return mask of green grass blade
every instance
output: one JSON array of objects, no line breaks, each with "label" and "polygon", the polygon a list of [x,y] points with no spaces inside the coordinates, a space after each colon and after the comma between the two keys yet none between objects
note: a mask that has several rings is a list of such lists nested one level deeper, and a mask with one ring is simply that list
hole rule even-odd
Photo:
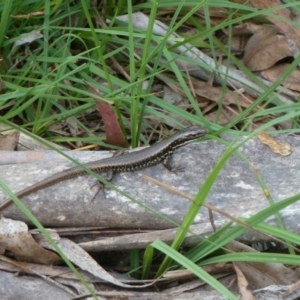
[{"label": "green grass blade", "polygon": [[159,250],[165,254],[169,257],[176,261],[176,262],[192,272],[198,277],[216,290],[222,295],[228,297],[228,299],[233,299],[237,300],[237,297],[236,297],[224,286],[217,280],[210,275],[190,260],[185,257],[177,251],[172,248],[161,241],[157,240],[150,245],[153,247]]}]

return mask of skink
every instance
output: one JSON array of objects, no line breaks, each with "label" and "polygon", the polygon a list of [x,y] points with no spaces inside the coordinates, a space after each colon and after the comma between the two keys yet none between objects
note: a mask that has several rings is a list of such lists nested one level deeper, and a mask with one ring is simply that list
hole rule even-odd
[{"label": "skink", "polygon": [[[119,173],[122,172],[129,172],[138,170],[155,165],[161,162],[169,169],[173,168],[168,163],[170,157],[176,149],[186,144],[203,136],[207,133],[205,129],[198,126],[190,126],[176,133],[170,137],[152,146],[139,151],[132,152],[128,154],[103,159],[85,164],[86,167],[93,171],[98,173],[105,172]],[[66,180],[86,174],[86,172],[80,167],[76,166],[51,176],[16,193],[16,196],[20,198],[60,182]],[[0,206],[0,211],[8,206],[12,203],[12,199],[6,199]]]}]

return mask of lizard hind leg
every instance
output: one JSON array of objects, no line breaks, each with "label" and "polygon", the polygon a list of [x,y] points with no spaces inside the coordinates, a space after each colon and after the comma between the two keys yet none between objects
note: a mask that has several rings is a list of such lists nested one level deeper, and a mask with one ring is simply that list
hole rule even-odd
[{"label": "lizard hind leg", "polygon": [[169,155],[167,156],[166,157],[163,162],[163,165],[167,170],[176,174],[179,172],[183,172],[184,171],[184,167],[183,167],[179,165],[171,165],[170,162],[170,157]]}]

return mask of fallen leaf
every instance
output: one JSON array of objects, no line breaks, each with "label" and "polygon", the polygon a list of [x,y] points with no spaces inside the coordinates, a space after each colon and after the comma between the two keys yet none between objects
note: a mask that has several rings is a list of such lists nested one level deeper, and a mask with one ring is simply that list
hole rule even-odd
[{"label": "fallen leaf", "polygon": [[[58,246],[63,252],[66,257],[72,262],[78,266],[82,270],[84,270],[98,278],[105,281],[121,287],[128,288],[147,287],[153,284],[152,282],[144,284],[144,286],[140,285],[130,285],[123,283],[118,279],[112,275],[99,265],[90,255],[74,242],[65,238],[61,238],[56,234],[57,238],[56,242]],[[40,243],[44,246],[55,251],[52,245],[48,243],[48,241],[40,239]]]},{"label": "fallen leaf", "polygon": [[245,48],[244,59],[244,63],[250,70],[254,71],[258,71],[270,68],[278,61],[284,58],[292,55],[290,50],[285,36],[278,33],[278,29],[272,25],[272,27],[268,26],[254,34],[250,38],[247,43]]},{"label": "fallen leaf", "polygon": [[13,253],[16,258],[20,261],[25,262],[32,262],[36,263],[43,264],[55,265],[61,263],[61,258],[53,252],[43,248],[36,242],[28,231],[28,227],[24,222],[18,221],[13,220],[2,217],[0,220],[0,242],[3,247],[5,244],[5,249]]},{"label": "fallen leaf", "polygon": [[257,136],[260,141],[264,144],[270,147],[273,152],[281,155],[284,156],[290,155],[292,152],[292,150],[290,144],[283,142],[278,141],[271,136],[264,132],[260,132]]},{"label": "fallen leaf", "polygon": [[[109,144],[121,147],[125,147],[126,145],[125,139],[119,124],[119,122],[115,112],[111,104],[105,101],[101,101],[97,99],[98,100],[95,99],[96,106],[103,120],[106,133],[106,142]],[[101,93],[96,89],[91,86],[86,82],[85,82],[89,92],[93,94],[98,96],[103,97],[103,94]]]},{"label": "fallen leaf", "polygon": [[[253,7],[260,9],[268,9],[277,7],[281,7],[280,9],[273,9],[272,13],[279,17],[273,17],[270,15],[266,15],[266,18],[277,26],[280,30],[280,32],[284,34],[286,38],[288,43],[289,49],[291,53],[295,58],[299,56],[300,50],[300,28],[291,24],[292,23],[285,21],[288,20],[294,21],[293,19],[292,10],[288,8],[282,8],[281,0],[267,0],[263,1],[259,0],[251,0],[250,2]],[[296,18],[295,19],[297,22]]]},{"label": "fallen leaf", "polygon": [[235,119],[239,113],[237,112],[233,112],[232,110],[228,110],[225,106],[220,112],[216,111],[214,111],[205,115],[207,121],[214,122],[220,125],[225,125],[229,123]]},{"label": "fallen leaf", "polygon": [[[280,78],[285,71],[290,65],[286,63],[287,64],[284,64],[276,65],[268,69],[261,72],[262,76],[266,79],[272,82],[275,82],[280,79]],[[300,70],[296,67],[289,75],[285,80],[280,83],[285,87],[296,91],[300,91]]]},{"label": "fallen leaf", "polygon": [[239,299],[248,300],[254,300],[253,294],[252,293],[248,288],[248,283],[243,273],[239,267],[235,264],[233,264],[233,266],[236,272],[237,276],[239,290],[241,298]]},{"label": "fallen leaf", "polygon": [[193,89],[196,95],[199,96],[204,97],[209,100],[223,105],[222,106],[236,105],[239,106],[246,108],[251,104],[253,103],[253,99],[251,99],[251,96],[244,97],[240,94],[239,93],[228,90],[224,91],[222,87],[216,87],[211,85],[206,82],[205,82],[198,80],[192,80]]}]

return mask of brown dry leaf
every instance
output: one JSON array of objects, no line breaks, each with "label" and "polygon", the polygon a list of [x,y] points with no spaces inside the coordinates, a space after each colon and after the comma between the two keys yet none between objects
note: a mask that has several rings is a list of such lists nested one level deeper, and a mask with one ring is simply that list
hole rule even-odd
[{"label": "brown dry leaf", "polygon": [[247,35],[251,34],[252,35],[260,31],[265,29],[267,27],[271,27],[269,26],[264,24],[262,25],[250,23],[248,22],[244,22],[244,23],[234,26],[232,30],[232,34],[237,35]]},{"label": "brown dry leaf", "polygon": [[[118,118],[111,104],[107,102],[103,101],[99,101],[99,100],[95,98],[96,107],[101,116],[104,123],[104,125],[106,133],[106,142],[109,144],[121,147],[125,147],[126,145],[125,139],[119,124]],[[88,91],[97,96],[102,97],[103,97],[103,94],[99,91],[91,86],[86,82],[85,83],[87,87]]]},{"label": "brown dry leaf", "polygon": [[[219,7],[209,7],[209,16],[211,17],[224,19],[228,17],[228,10],[227,8]],[[196,14],[197,15],[199,14],[205,16],[204,9],[202,8],[200,8]]]},{"label": "brown dry leaf", "polygon": [[248,101],[249,97],[247,95],[248,99],[238,94],[229,90],[224,91],[222,87],[215,87],[205,82],[198,80],[192,80],[192,84],[195,94],[199,96],[204,97],[219,104],[221,104],[225,106],[233,105],[237,105],[246,108],[252,103],[252,99]]},{"label": "brown dry leaf", "polygon": [[290,286],[289,289],[288,295],[289,295],[296,291],[297,290],[299,290],[300,286],[300,282],[298,279],[298,281]]},{"label": "brown dry leaf", "polygon": [[250,23],[244,23],[240,24],[233,27],[231,32],[226,29],[221,30],[226,33],[226,36],[222,37],[220,37],[220,41],[229,48],[232,50],[230,51],[237,53],[244,52],[247,43],[251,35],[258,32],[266,27],[266,25],[258,25]]},{"label": "brown dry leaf", "polygon": [[[266,18],[275,24],[285,36],[288,42],[289,48],[293,56],[296,57],[300,54],[300,29],[297,27],[287,23],[285,20],[281,20],[277,18],[266,16]],[[263,1],[259,0],[250,0],[251,5],[259,9],[267,9],[282,5],[281,1],[277,0],[267,0]],[[272,13],[278,16],[289,20],[293,20],[291,12],[288,8],[280,8],[282,9],[273,10]]]},{"label": "brown dry leaf", "polygon": [[253,300],[255,299],[252,293],[247,287],[248,287],[248,283],[244,275],[238,265],[234,264],[233,265],[233,266],[236,272],[237,276],[239,290],[241,298],[241,299],[246,300]]},{"label": "brown dry leaf", "polygon": [[[264,78],[272,82],[276,82],[289,66],[289,64],[279,64],[281,65],[276,65],[272,67],[267,70],[262,71],[261,73]],[[282,85],[287,88],[297,91],[300,91],[300,71],[298,68],[293,70],[287,78],[283,81],[282,80]]]},{"label": "brown dry leaf", "polygon": [[19,261],[28,262],[32,262],[42,264],[55,265],[61,263],[61,258],[57,255],[51,251],[47,250],[43,248],[36,242],[28,231],[28,227],[24,222],[18,221],[13,220],[2,217],[0,220],[0,244],[5,245],[5,249],[11,251]]},{"label": "brown dry leaf", "polygon": [[270,147],[273,152],[281,155],[284,156],[290,155],[292,152],[291,145],[287,143],[278,141],[271,136],[264,132],[260,132],[257,136],[260,141],[264,144]]},{"label": "brown dry leaf", "polygon": [[278,34],[278,29],[275,27],[270,27],[268,26],[254,34],[249,40],[245,48],[244,59],[244,63],[250,70],[254,71],[258,71],[270,68],[272,66],[278,61],[284,58],[292,55],[287,42],[285,36]]},{"label": "brown dry leaf", "polygon": [[[104,282],[109,282],[117,286],[128,288],[147,287],[154,283],[147,283],[144,285],[130,285],[123,283],[117,278],[108,272],[103,268],[84,250],[74,242],[65,238],[61,238],[57,235],[56,241],[58,246],[63,252],[66,257],[72,262],[77,265],[80,269],[88,272],[93,275],[99,279],[106,281]],[[42,236],[40,242],[43,246],[55,251],[52,245],[45,240],[44,241]]]},{"label": "brown dry leaf", "polygon": [[[192,86],[194,94],[198,96],[198,104],[200,101],[199,97],[206,98],[211,102],[205,105],[202,110],[207,120],[212,122],[216,122],[220,125],[224,125],[235,119],[240,112],[238,107],[246,108],[253,103],[254,99],[249,95],[245,96],[239,93],[228,90],[224,91],[221,87],[215,87],[205,82],[198,80],[192,80]],[[218,104],[222,105],[220,109],[214,109]]]},{"label": "brown dry leaf", "polygon": [[205,115],[206,120],[211,122],[216,123],[220,125],[225,125],[229,123],[235,119],[237,117],[238,113],[234,113],[234,112],[225,108],[224,108],[219,112],[216,110],[210,113]]}]

